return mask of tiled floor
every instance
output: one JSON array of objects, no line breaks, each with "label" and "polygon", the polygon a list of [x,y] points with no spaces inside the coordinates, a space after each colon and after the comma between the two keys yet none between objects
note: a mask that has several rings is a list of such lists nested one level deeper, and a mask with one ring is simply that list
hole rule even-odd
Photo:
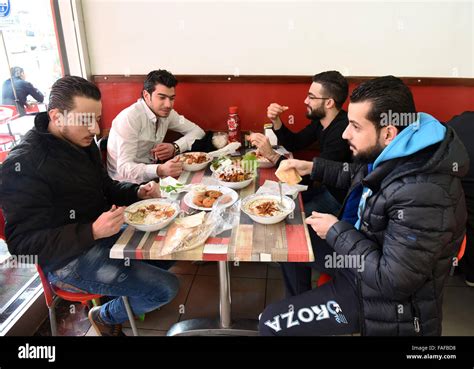
[{"label": "tiled floor", "polygon": [[[199,266],[186,262],[178,262],[171,270],[178,275],[181,286],[179,293],[173,302],[152,313],[147,314],[144,322],[136,321],[140,334],[146,336],[165,335],[167,330],[176,322],[193,318],[218,316],[218,284],[216,263],[207,263]],[[284,298],[284,288],[279,267],[273,264],[255,263],[240,263],[240,266],[232,266],[231,273],[232,307],[233,318],[243,318],[256,319],[266,305]],[[460,276],[450,277],[445,288],[443,335],[465,335],[474,336],[474,288],[468,287]],[[42,334],[47,334],[49,321],[45,321]],[[84,315],[76,314],[77,319],[84,325]],[[86,330],[81,334],[95,335],[95,330]],[[126,323],[125,334],[131,334],[130,326]],[[70,328],[76,335],[78,330]]]}]

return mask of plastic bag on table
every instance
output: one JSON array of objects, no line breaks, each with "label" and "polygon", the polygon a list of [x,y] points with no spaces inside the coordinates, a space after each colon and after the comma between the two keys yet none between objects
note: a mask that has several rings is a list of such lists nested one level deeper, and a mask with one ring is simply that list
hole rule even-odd
[{"label": "plastic bag on table", "polygon": [[240,215],[240,201],[227,208],[223,207],[217,200],[209,213],[201,212],[188,217],[178,218],[171,225],[168,230],[164,240],[164,246],[161,251],[160,256],[166,255],[177,252],[188,251],[203,246],[208,238],[219,234],[226,230],[233,228],[238,220]]}]

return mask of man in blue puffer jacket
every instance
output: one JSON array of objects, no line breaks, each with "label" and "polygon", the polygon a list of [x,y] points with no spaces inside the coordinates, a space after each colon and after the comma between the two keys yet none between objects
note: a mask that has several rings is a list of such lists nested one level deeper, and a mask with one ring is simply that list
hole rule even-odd
[{"label": "man in blue puffer jacket", "polygon": [[444,126],[428,114],[416,112],[413,97],[408,87],[398,78],[388,76],[366,81],[353,91],[348,111],[349,124],[342,137],[348,141],[354,157],[354,164],[340,163],[317,158],[311,162],[288,160],[282,162],[283,169],[294,168],[302,175],[311,174],[311,178],[331,186],[350,189],[339,216],[314,212],[306,221],[327,244],[314,250],[316,261],[313,266],[333,276],[332,280],[321,287],[268,306],[260,317],[260,332],[264,335],[333,335],[359,332],[364,335],[441,335],[443,285],[465,233],[466,207],[461,182],[469,167],[469,159],[465,148],[452,128]]}]

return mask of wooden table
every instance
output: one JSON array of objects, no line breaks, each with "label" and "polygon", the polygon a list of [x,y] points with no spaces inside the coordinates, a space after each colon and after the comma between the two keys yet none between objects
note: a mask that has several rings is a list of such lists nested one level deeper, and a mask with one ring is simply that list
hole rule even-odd
[{"label": "wooden table", "polygon": [[[122,259],[126,258],[142,260],[158,260],[218,261],[220,288],[220,319],[194,319],[177,323],[169,330],[168,335],[214,335],[218,334],[229,335],[252,335],[257,334],[257,320],[232,322],[231,317],[230,283],[228,262],[306,262],[315,261],[307,228],[304,222],[304,210],[300,195],[295,202],[295,211],[282,222],[272,225],[264,225],[255,223],[244,213],[240,212],[240,218],[233,228],[207,240],[204,246],[185,252],[179,252],[164,256],[159,256],[166,233],[166,229],[155,232],[146,232],[138,231],[129,225],[111,250],[110,257]],[[252,194],[267,180],[276,180],[274,174],[275,168],[258,169],[257,178],[247,187],[239,191],[240,199]],[[216,184],[211,175],[210,167],[198,172],[183,172],[179,179],[180,183],[202,183],[208,185]],[[180,200],[186,195],[182,193],[174,197]],[[182,200],[181,205],[182,210],[189,210]]]}]

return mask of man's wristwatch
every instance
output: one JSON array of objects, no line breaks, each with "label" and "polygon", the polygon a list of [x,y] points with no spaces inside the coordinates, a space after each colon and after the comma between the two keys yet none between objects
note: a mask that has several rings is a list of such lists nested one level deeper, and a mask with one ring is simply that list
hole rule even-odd
[{"label": "man's wristwatch", "polygon": [[178,155],[180,154],[180,150],[179,146],[175,143],[173,143],[173,145],[175,149],[174,155]]}]

